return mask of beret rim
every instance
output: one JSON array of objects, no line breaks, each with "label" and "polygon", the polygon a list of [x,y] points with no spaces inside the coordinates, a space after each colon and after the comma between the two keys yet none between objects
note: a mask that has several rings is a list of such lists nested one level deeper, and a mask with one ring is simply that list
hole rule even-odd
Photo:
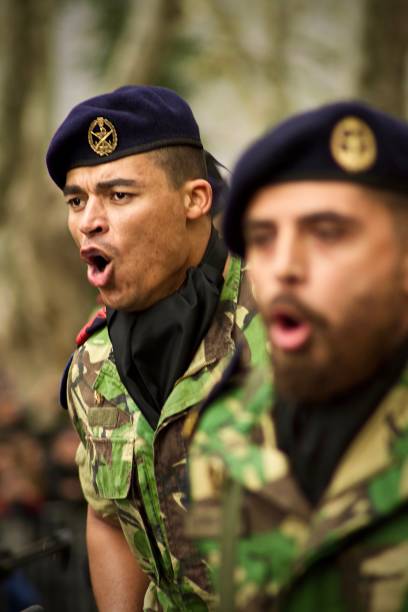
[{"label": "beret rim", "polygon": [[204,149],[202,142],[197,140],[185,138],[174,138],[172,139],[164,139],[156,142],[136,145],[122,150],[116,151],[108,156],[100,157],[79,159],[67,164],[63,175],[56,172],[50,175],[56,184],[62,189],[65,185],[67,172],[75,168],[82,167],[90,167],[107,163],[132,155],[145,153],[149,152],[170,146],[191,146],[200,149]]}]

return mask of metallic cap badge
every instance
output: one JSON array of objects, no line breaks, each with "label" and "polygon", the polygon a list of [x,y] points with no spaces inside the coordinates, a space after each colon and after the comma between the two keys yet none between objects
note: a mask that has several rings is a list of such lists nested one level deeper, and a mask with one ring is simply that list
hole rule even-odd
[{"label": "metallic cap badge", "polygon": [[377,156],[377,147],[375,135],[371,129],[364,121],[357,117],[352,116],[348,116],[337,123],[332,132],[330,143],[330,148],[333,158],[339,166],[348,172],[353,173],[361,172],[369,169],[375,163]]},{"label": "metallic cap badge", "polygon": [[88,132],[88,141],[92,150],[100,156],[106,156],[111,154],[116,149],[118,141],[117,134],[115,127],[108,119],[102,117],[98,117],[93,121],[91,122]]}]

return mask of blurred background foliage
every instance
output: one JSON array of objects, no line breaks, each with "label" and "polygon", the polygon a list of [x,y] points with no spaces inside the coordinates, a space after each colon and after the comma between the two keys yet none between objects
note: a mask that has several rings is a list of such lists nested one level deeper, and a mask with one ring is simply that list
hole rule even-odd
[{"label": "blurred background foliage", "polygon": [[29,406],[38,428],[46,427],[57,412],[58,378],[74,345],[74,337],[95,304],[95,292],[87,285],[85,272],[66,229],[66,210],[61,196],[47,176],[44,161],[46,148],[53,131],[76,102],[127,83],[150,83],[172,87],[189,100],[196,115],[206,147],[223,163],[231,166],[244,145],[287,114],[338,98],[359,97],[404,117],[407,106],[406,77],[408,34],[408,2],[404,0],[234,0],[0,0],[0,189],[0,370],[11,380],[22,403]]}]

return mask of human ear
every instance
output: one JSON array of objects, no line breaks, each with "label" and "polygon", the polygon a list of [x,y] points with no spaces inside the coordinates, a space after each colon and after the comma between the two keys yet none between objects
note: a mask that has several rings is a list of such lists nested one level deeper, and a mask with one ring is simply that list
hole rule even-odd
[{"label": "human ear", "polygon": [[187,219],[192,220],[197,219],[205,215],[210,211],[212,203],[212,189],[210,183],[203,179],[195,179],[190,181],[187,181],[184,187],[185,192],[184,197],[184,203]]}]

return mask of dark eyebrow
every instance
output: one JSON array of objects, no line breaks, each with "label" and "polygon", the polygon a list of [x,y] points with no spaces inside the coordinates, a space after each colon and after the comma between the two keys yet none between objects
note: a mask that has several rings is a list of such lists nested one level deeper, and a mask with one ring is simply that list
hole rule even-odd
[{"label": "dark eyebrow", "polygon": [[249,219],[243,222],[243,229],[246,231],[251,231],[259,229],[267,229],[275,225],[275,222],[271,220],[253,219]]},{"label": "dark eyebrow", "polygon": [[98,182],[96,185],[96,191],[99,192],[106,191],[115,187],[142,187],[142,182],[132,179],[119,178],[115,178],[110,180]]},{"label": "dark eyebrow", "polygon": [[[110,180],[98,182],[96,185],[96,191],[100,193],[106,191],[115,187],[142,187],[142,182],[131,179],[127,179],[118,177]],[[76,194],[80,194],[84,193],[83,188],[78,185],[73,184],[69,185],[70,184],[64,186],[63,192],[64,196]]]},{"label": "dark eyebrow", "polygon": [[[298,217],[298,223],[304,225],[320,222],[334,222],[346,224],[354,224],[358,222],[357,219],[349,215],[332,211],[320,211],[313,213]],[[265,229],[271,228],[276,223],[274,219],[247,219],[243,224],[243,226],[246,231],[250,230]]]},{"label": "dark eyebrow", "polygon": [[312,213],[299,218],[299,222],[303,225],[307,225],[322,222],[329,222],[340,223],[344,225],[354,225],[358,223],[358,221],[355,217],[345,214],[332,211],[318,211],[320,212]]},{"label": "dark eyebrow", "polygon": [[83,192],[80,186],[72,184],[73,185],[65,185],[63,189],[63,192],[64,196],[75,194],[83,193]]}]

